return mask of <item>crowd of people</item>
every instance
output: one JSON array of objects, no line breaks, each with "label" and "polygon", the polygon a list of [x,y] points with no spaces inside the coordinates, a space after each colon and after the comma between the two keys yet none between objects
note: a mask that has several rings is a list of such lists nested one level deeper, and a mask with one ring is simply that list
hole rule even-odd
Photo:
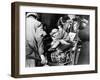
[{"label": "crowd of people", "polygon": [[[76,54],[74,53],[80,53],[81,48],[80,48],[82,40],[81,39],[79,36],[79,34],[80,30],[84,29],[84,28],[89,26],[89,24],[88,20],[83,17],[82,19],[80,16],[72,14],[67,14],[59,18],[57,24],[57,28],[52,28],[51,32],[48,34],[46,31],[45,27],[48,27],[42,23],[42,22],[38,20],[38,16],[39,17],[37,13],[29,12],[27,12],[26,15],[26,67],[45,66],[44,65],[50,66],[53,65],[64,65],[69,64],[68,61],[69,60],[71,64],[76,64],[78,63],[78,59],[77,58],[75,62]],[[49,39],[51,39],[51,42],[47,44],[44,44],[46,40],[46,37],[44,36],[48,36],[49,34]],[[71,55],[74,54],[74,57]]]}]

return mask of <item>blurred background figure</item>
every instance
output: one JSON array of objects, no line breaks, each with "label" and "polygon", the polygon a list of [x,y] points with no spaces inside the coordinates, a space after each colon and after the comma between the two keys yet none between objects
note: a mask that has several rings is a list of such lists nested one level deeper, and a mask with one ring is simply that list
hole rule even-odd
[{"label": "blurred background figure", "polygon": [[89,34],[90,36],[89,31],[89,20],[88,20],[83,17],[81,20],[80,26],[79,29],[80,29],[79,32],[79,37],[82,42],[82,46],[79,57],[78,64],[89,64],[90,62],[90,61],[89,54],[90,56],[89,51],[89,46],[90,48],[89,44],[90,46]]}]

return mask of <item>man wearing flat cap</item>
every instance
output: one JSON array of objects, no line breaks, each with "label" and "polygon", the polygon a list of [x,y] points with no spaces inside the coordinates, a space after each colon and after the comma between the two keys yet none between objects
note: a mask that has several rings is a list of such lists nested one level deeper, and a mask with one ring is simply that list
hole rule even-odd
[{"label": "man wearing flat cap", "polygon": [[44,53],[43,44],[43,38],[46,34],[44,30],[43,32],[43,26],[40,21],[37,20],[38,16],[38,15],[39,14],[30,12],[26,14],[26,30],[25,28],[26,32],[26,67],[27,67],[41,66],[41,64],[45,64],[46,62],[46,60],[43,54]]}]

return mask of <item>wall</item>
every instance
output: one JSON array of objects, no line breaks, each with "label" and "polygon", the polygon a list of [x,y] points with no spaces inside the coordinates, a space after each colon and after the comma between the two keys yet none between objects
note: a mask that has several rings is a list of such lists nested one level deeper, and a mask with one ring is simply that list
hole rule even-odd
[{"label": "wall", "polygon": [[[0,80],[17,80],[17,79],[10,77],[11,59],[10,61],[11,57],[11,2],[16,1],[14,0],[1,0],[0,5],[0,11],[1,9],[0,14],[0,55],[1,53],[0,60]],[[18,79],[19,80],[48,80],[46,79],[51,80],[52,78],[52,80],[56,79],[54,80],[100,80],[100,67],[99,69],[100,65],[100,54],[98,54],[98,65],[99,70],[97,74],[88,74],[72,75],[57,76],[49,77],[44,77],[32,78],[28,78],[24,79],[26,78]],[[81,5],[98,6],[99,10],[100,8],[100,0],[29,0],[30,1],[28,2],[33,2],[48,3],[63,4],[72,4]],[[100,22],[98,25],[98,34],[100,29],[99,28]],[[28,1],[28,0],[15,0],[18,1]],[[100,20],[100,16],[98,16],[98,21]],[[100,37],[98,37],[98,41],[100,41]],[[98,11],[98,14],[100,14],[100,11]],[[100,51],[99,49],[98,53],[100,52]],[[97,43],[99,44],[99,42]],[[99,47],[99,45],[97,46]]]}]

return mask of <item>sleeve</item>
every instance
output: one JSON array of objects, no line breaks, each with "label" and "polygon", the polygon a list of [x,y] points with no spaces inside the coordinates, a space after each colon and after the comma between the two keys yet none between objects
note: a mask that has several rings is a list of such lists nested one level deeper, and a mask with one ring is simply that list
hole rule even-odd
[{"label": "sleeve", "polygon": [[64,32],[64,35],[63,40],[68,41],[70,40],[68,33]]},{"label": "sleeve", "polygon": [[43,47],[44,49],[43,41],[44,40],[40,39],[38,41],[38,47],[39,55],[43,55],[44,51]]},{"label": "sleeve", "polygon": [[36,34],[36,38],[37,44],[39,55],[43,55],[44,51],[43,39],[42,34],[43,36],[45,32],[40,28],[42,25],[38,28],[37,27]]}]

